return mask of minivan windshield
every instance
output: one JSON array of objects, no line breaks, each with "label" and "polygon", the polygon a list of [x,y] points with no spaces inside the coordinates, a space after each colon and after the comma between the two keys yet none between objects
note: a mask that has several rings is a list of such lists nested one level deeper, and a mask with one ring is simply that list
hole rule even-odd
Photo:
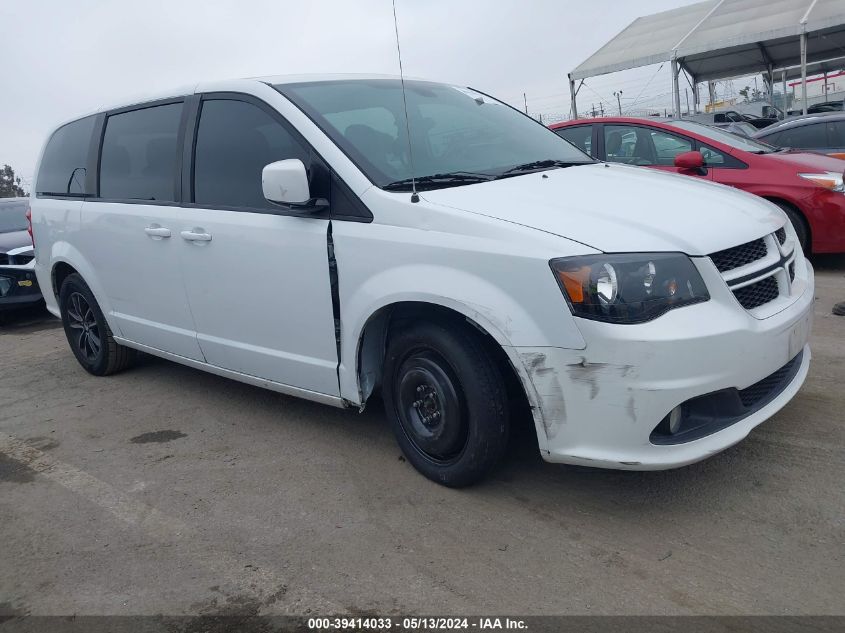
[{"label": "minivan windshield", "polygon": [[404,101],[400,79],[354,79],[276,85],[277,89],[308,115],[378,187],[396,191],[411,190],[411,175],[417,180],[417,189],[430,189],[476,183],[539,170],[593,163],[592,159],[567,141],[534,120],[497,100],[471,89],[417,80],[406,80]]},{"label": "minivan windshield", "polygon": [[711,127],[690,121],[680,120],[674,120],[672,121],[666,121],[669,125],[698,134],[736,149],[757,154],[763,154],[775,152],[777,148],[762,142],[739,136],[718,128]]}]

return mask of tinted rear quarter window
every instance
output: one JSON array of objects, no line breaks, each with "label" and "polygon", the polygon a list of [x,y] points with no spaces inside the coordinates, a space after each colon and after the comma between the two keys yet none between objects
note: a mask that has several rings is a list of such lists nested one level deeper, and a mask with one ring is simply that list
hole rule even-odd
[{"label": "tinted rear quarter window", "polygon": [[175,196],[177,143],[182,107],[182,102],[150,107],[109,116],[107,120],[103,141],[100,171],[100,198],[173,201]]},{"label": "tinted rear quarter window", "polygon": [[265,209],[279,209],[264,198],[262,184],[262,171],[265,166],[279,160],[296,158],[302,160],[308,168],[310,152],[280,123],[259,107],[242,101],[223,99],[211,99],[203,102],[197,134],[194,162],[194,202],[202,205]]},{"label": "tinted rear quarter window", "polygon": [[90,116],[70,123],[59,128],[52,136],[48,142],[43,155],[37,177],[36,192],[40,195],[77,195],[93,194],[93,191],[86,191],[86,178],[89,150],[96,117]]},{"label": "tinted rear quarter window", "polygon": [[780,141],[782,134],[781,132],[772,132],[774,133],[761,135],[755,139],[756,140],[770,144],[779,148],[781,145]]}]

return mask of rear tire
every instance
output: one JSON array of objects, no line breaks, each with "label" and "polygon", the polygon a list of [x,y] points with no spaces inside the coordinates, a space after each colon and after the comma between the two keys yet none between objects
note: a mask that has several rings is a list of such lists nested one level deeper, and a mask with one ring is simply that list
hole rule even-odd
[{"label": "rear tire", "polygon": [[805,219],[802,214],[789,204],[781,201],[774,200],[773,203],[783,210],[790,220],[797,235],[801,248],[805,254],[810,254],[811,248],[809,234],[809,230]]},{"label": "rear tire", "polygon": [[62,320],[67,339],[76,359],[85,370],[96,376],[106,376],[125,369],[133,363],[137,356],[135,350],[116,343],[106,320],[89,287],[79,274],[73,273],[64,278],[59,295],[59,302]]},{"label": "rear tire", "polygon": [[401,449],[413,466],[429,479],[448,487],[462,487],[476,482],[489,473],[501,459],[507,446],[509,431],[509,410],[505,382],[493,357],[478,334],[466,326],[448,322],[395,322],[386,355],[383,393],[386,411]]}]

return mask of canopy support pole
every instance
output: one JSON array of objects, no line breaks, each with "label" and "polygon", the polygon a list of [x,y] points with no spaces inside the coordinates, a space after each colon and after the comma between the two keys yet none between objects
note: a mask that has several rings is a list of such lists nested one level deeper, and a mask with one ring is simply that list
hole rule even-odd
[{"label": "canopy support pole", "polygon": [[698,91],[699,86],[698,82],[694,80],[693,83],[693,110],[695,114],[698,114],[700,109],[699,90]]},{"label": "canopy support pole", "polygon": [[768,81],[769,99],[770,104],[773,108],[777,105],[775,104],[774,87],[774,69],[772,64],[768,64],[768,70],[767,77]]},{"label": "canopy support pole", "polygon": [[802,31],[800,37],[800,57],[801,75],[802,97],[802,111],[805,116],[807,112],[807,41],[806,26],[805,22],[802,26]]},{"label": "canopy support pole", "polygon": [[578,119],[578,115],[576,99],[578,90],[576,90],[575,85],[575,80],[572,79],[570,74],[568,76],[570,88],[571,100],[571,111],[572,119]]},{"label": "canopy support pole", "polygon": [[787,79],[786,72],[785,68],[782,72],[782,82],[783,104],[783,108],[782,108],[784,119],[787,115],[788,106],[787,83]]},{"label": "canopy support pole", "polygon": [[679,74],[680,70],[676,55],[676,51],[673,51],[671,62],[672,86],[673,99],[674,117],[680,120],[681,116],[680,96],[679,89]]}]

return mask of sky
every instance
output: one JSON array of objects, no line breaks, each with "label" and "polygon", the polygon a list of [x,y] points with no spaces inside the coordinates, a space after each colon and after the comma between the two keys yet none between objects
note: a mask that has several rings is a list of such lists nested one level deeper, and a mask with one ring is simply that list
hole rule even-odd
[{"label": "sky", "polygon": [[[38,155],[48,133],[60,123],[89,112],[150,94],[207,80],[281,74],[349,72],[399,74],[391,0],[29,0],[0,0],[0,52],[4,77],[0,107],[0,165],[9,163],[28,185],[31,181]],[[688,4],[696,0],[395,0],[405,75],[472,86],[522,108],[525,92],[529,112],[551,118],[570,113],[567,73],[638,17]],[[592,103],[616,104],[613,91],[623,90],[623,106],[661,107],[669,104],[670,78],[668,68],[650,67],[588,80],[579,95],[579,110],[588,110]]]}]

